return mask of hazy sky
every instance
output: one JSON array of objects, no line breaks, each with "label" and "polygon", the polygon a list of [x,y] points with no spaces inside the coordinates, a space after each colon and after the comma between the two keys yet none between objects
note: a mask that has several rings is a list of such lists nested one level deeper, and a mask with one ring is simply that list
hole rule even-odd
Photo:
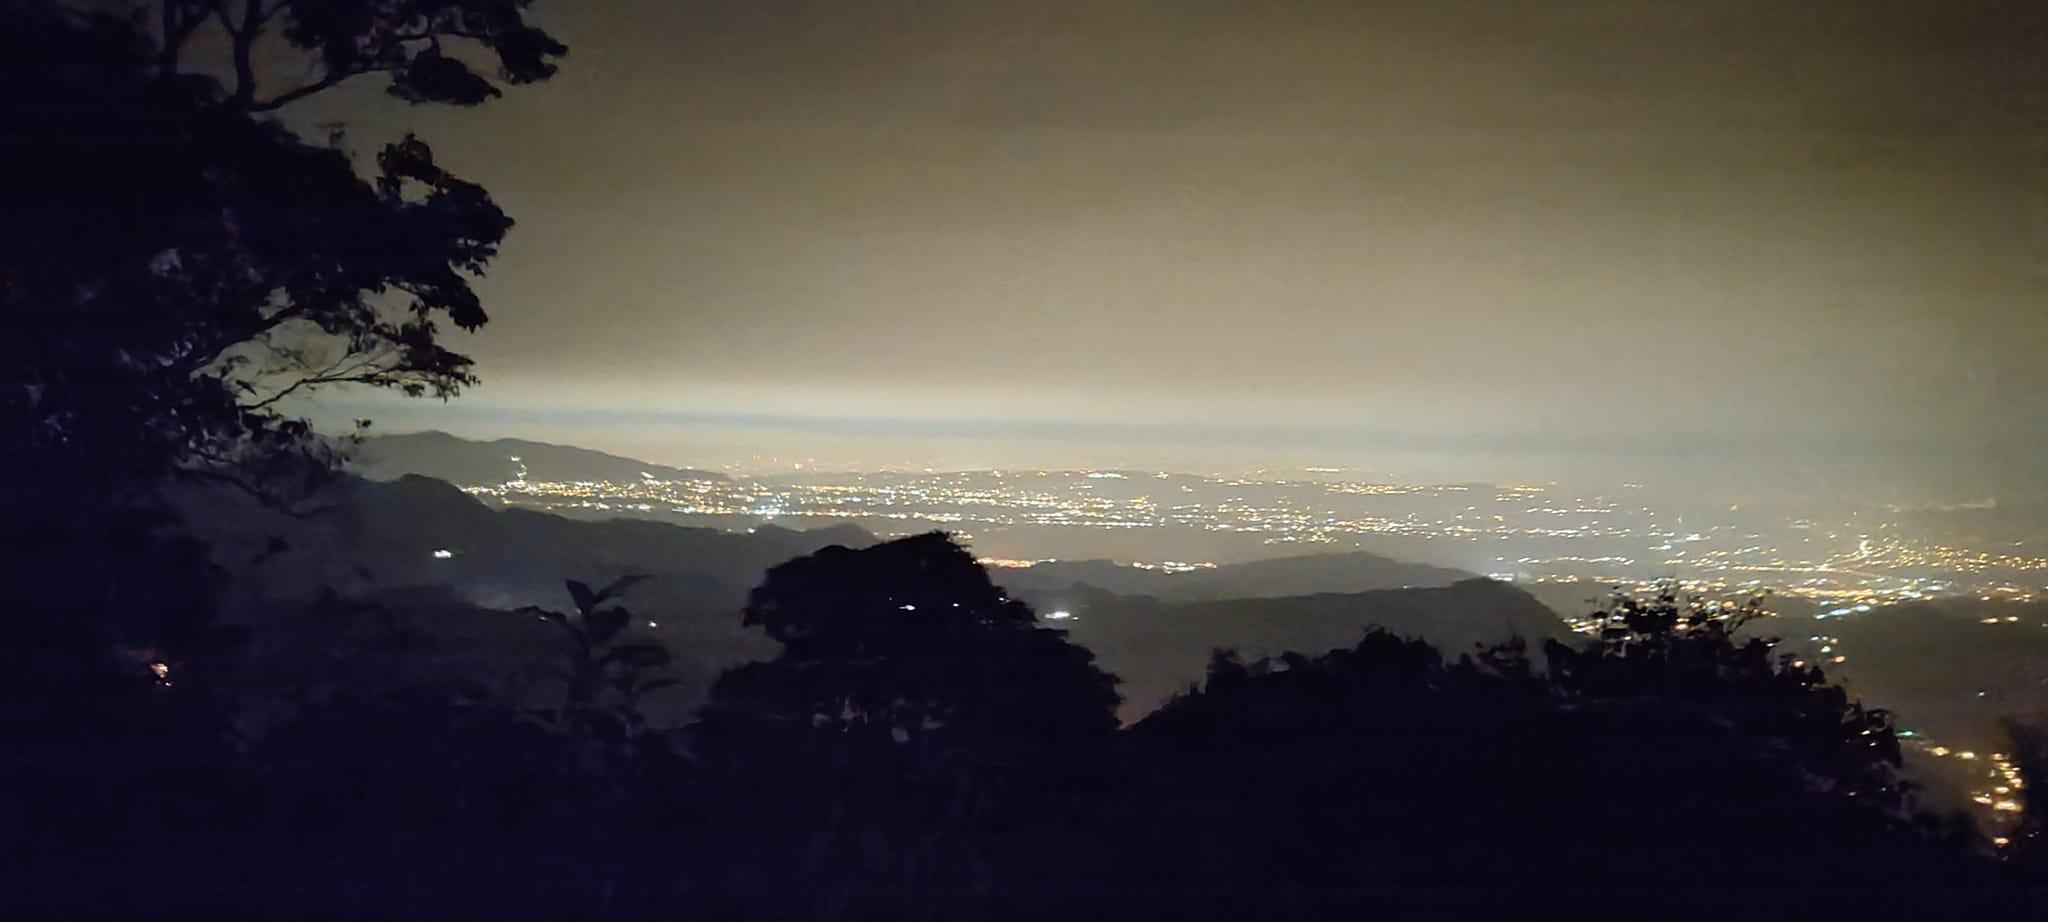
[{"label": "hazy sky", "polygon": [[493,323],[463,343],[488,383],[453,405],[376,411],[387,426],[553,438],[695,463],[753,450],[846,463],[1348,463],[1415,475],[1656,475],[1724,462],[1800,479],[1851,470],[1933,490],[2010,489],[2048,471],[2048,4],[2028,1],[1615,2],[859,2],[545,0],[536,9],[573,49],[557,79],[473,112],[398,109],[366,92],[330,105],[365,139],[416,127],[456,169],[488,186],[520,221],[484,289]]}]

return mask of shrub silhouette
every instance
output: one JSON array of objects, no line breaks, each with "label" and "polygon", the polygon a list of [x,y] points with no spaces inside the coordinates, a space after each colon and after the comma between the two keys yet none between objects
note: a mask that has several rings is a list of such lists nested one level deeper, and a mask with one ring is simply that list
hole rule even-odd
[{"label": "shrub silhouette", "polygon": [[559,627],[571,642],[563,658],[564,699],[560,708],[542,713],[553,722],[608,722],[630,735],[646,723],[639,706],[645,694],[680,684],[674,678],[650,674],[666,669],[674,657],[664,644],[638,637],[631,629],[635,616],[616,599],[629,587],[647,577],[629,574],[596,591],[576,579],[565,583],[577,612],[573,615],[530,607],[521,610]]}]

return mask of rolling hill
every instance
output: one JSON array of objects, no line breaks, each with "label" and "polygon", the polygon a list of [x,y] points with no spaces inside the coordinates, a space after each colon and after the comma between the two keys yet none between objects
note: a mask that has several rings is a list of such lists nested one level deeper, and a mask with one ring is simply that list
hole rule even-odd
[{"label": "rolling hill", "polygon": [[470,682],[503,689],[545,662],[559,639],[548,626],[511,611],[526,605],[569,611],[566,578],[599,585],[626,574],[646,574],[625,598],[644,630],[674,650],[683,693],[668,695],[668,717],[678,719],[718,674],[735,665],[775,653],[776,645],[740,621],[747,594],[768,567],[832,544],[863,546],[875,538],[851,525],[802,531],[771,527],[732,532],[640,520],[580,521],[522,509],[492,509],[445,482],[406,475],[390,483],[344,478],[308,514],[290,515],[264,508],[233,491],[213,490],[185,498],[193,531],[211,544],[216,562],[232,577],[224,607],[227,619],[252,625],[260,663],[281,683],[316,675],[351,676],[381,685],[462,674]]},{"label": "rolling hill", "polygon": [[1450,659],[1479,646],[1520,638],[1538,645],[1545,638],[1566,636],[1567,628],[1555,614],[1527,594],[1507,584],[1474,578],[1446,586],[1305,595],[1175,602],[1088,589],[1069,594],[1062,610],[1071,617],[1053,623],[1068,630],[1070,638],[1095,652],[1102,667],[1119,676],[1124,702],[1121,712],[1128,721],[1144,715],[1202,676],[1213,650],[1232,649],[1247,660],[1293,651],[1315,654],[1354,643],[1373,626],[1433,643]]},{"label": "rolling hill", "polygon": [[515,439],[499,439],[486,442],[472,441],[438,431],[370,437],[354,449],[348,466],[352,472],[372,480],[394,480],[409,473],[463,485],[494,484],[519,479],[552,482],[630,482],[645,479],[672,481],[725,480],[723,474],[661,465],[582,448]]}]

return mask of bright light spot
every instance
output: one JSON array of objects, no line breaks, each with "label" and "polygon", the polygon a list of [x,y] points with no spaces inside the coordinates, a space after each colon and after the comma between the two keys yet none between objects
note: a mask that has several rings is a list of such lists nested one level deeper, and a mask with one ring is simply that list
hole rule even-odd
[{"label": "bright light spot", "polygon": [[1046,613],[1045,618],[1049,621],[1060,621],[1071,620],[1074,616],[1070,611],[1064,610],[1057,610]]},{"label": "bright light spot", "polygon": [[432,552],[432,558],[442,560],[451,559],[454,555],[453,551],[446,549],[438,549]]},{"label": "bright light spot", "polygon": [[168,676],[169,668],[167,664],[160,662],[154,662],[149,664],[149,668],[154,675],[159,679],[163,679]]}]

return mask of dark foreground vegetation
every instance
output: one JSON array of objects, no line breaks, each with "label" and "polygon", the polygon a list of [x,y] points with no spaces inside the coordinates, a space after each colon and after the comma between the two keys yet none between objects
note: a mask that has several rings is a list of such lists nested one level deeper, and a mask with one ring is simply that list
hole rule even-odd
[{"label": "dark foreground vegetation", "polygon": [[[280,408],[323,384],[350,383],[448,397],[474,381],[468,360],[437,342],[439,324],[475,328],[487,319],[471,287],[511,223],[481,189],[448,173],[415,137],[360,155],[288,131],[273,113],[350,80],[380,81],[401,102],[474,105],[551,74],[564,48],[525,20],[520,0],[169,0],[132,6],[9,1],[0,35],[7,207],[0,249],[0,918],[1217,918],[1221,917],[2022,918],[2042,908],[2041,807],[2005,855],[1992,856],[1965,827],[1916,813],[1889,721],[1760,641],[1730,639],[1745,610],[1715,611],[1668,598],[1618,605],[1602,638],[1464,653],[1370,632],[1351,647],[1248,663],[1219,654],[1203,683],[1130,727],[1117,721],[1117,686],[1086,650],[1044,627],[943,534],[816,553],[770,570],[744,613],[780,652],[717,678],[702,714],[684,727],[650,727],[643,704],[670,687],[673,652],[637,631],[630,583],[569,586],[574,610],[503,612],[549,638],[560,694],[540,708],[450,674],[396,689],[325,680],[255,690],[239,682],[263,623],[230,628],[217,617],[225,581],[161,495],[176,480],[228,485],[286,509],[328,470],[333,448]],[[2044,780],[2040,741],[2020,738],[2032,781]]]},{"label": "dark foreground vegetation", "polygon": [[560,638],[561,705],[524,710],[466,696],[459,683],[371,695],[330,687],[267,703],[258,727],[224,671],[183,658],[158,675],[146,654],[60,626],[100,622],[88,608],[28,618],[11,609],[6,655],[5,884],[14,906],[52,917],[108,913],[327,918],[458,917],[996,917],[1489,916],[1538,911],[1669,918],[2025,917],[2037,904],[2038,836],[1995,859],[1968,828],[1914,812],[1887,715],[1851,703],[1819,673],[1728,632],[1745,615],[1660,599],[1618,607],[1607,635],[1582,645],[1492,649],[1452,660],[1423,644],[1372,631],[1351,648],[1245,664],[1219,652],[1204,683],[1133,726],[1118,727],[1113,679],[999,588],[945,535],[926,535],[855,551],[835,547],[772,569],[745,615],[782,645],[780,656],[726,673],[693,726],[655,731],[637,721],[636,698],[659,691],[666,650],[634,638],[616,590],[574,586],[577,612],[510,614]]}]

